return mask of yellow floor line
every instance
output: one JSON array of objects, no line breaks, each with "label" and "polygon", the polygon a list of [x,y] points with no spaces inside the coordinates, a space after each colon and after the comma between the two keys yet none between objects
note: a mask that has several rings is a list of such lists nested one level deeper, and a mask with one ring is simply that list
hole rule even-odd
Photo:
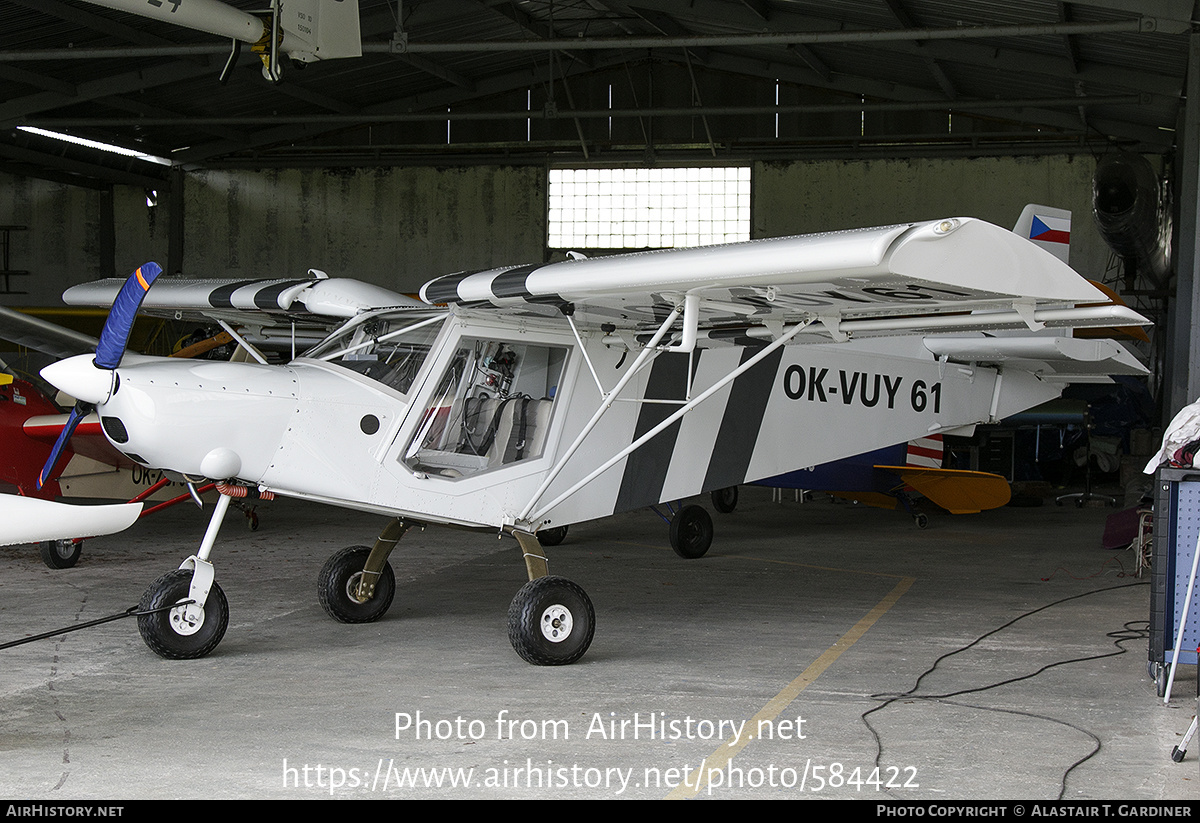
[{"label": "yellow floor line", "polygon": [[[877,622],[915,582],[915,578],[905,577],[876,606],[761,709],[747,724],[747,729],[758,730],[760,722],[773,722],[802,691],[815,680]],[[704,759],[701,766],[688,775],[686,780],[667,795],[665,799],[691,799],[707,786],[705,775],[710,770],[721,770],[741,751],[749,744],[749,737],[744,737],[735,743],[732,738],[721,745],[715,752]]]}]

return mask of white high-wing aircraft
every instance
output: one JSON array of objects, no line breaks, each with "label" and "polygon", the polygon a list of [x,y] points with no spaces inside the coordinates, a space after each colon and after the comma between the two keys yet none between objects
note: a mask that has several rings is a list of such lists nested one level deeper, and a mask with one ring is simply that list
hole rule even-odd
[{"label": "white high-wing aircraft", "polygon": [[[279,494],[395,516],[371,548],[349,548],[332,555],[319,574],[320,601],[330,615],[343,622],[371,622],[386,613],[396,589],[388,556],[410,526],[431,523],[492,529],[516,537],[530,578],[509,607],[508,632],[516,653],[533,664],[567,664],[582,657],[594,636],[594,609],[580,586],[548,572],[543,544],[553,545],[567,525],[813,466],[924,435],[995,421],[1057,396],[1065,382],[1146,371],[1128,351],[1112,341],[1073,339],[1072,327],[1142,325],[1146,319],[1108,299],[1055,256],[1004,229],[965,217],[930,222],[504,268],[442,276],[420,291],[429,308],[391,308],[356,314],[321,343],[287,364],[174,361],[123,354],[122,330],[148,289],[156,266],[142,266],[118,295],[96,356],[71,357],[42,371],[47,380],[96,410],[111,443],[139,464],[222,481],[223,491],[198,551],[144,593],[142,608],[176,607],[138,618],[147,646],[166,658],[201,657],[217,646],[227,626],[228,607],[209,558],[231,497]],[[712,537],[711,519],[699,506],[685,506],[671,522],[672,545],[685,558],[703,555]],[[165,278],[149,293],[148,304],[171,303],[171,279]]]}]

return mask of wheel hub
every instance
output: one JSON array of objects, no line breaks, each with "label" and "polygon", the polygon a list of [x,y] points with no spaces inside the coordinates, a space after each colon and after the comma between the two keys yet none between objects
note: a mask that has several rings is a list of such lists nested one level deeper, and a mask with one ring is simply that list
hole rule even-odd
[{"label": "wheel hub", "polygon": [[66,539],[53,541],[52,546],[52,551],[60,558],[65,559],[69,559],[74,552],[74,544],[72,540]]},{"label": "wheel hub", "polygon": [[543,611],[540,621],[540,628],[544,637],[551,642],[558,643],[567,639],[571,633],[573,621],[570,609],[560,604],[555,604],[548,607]]},{"label": "wheel hub", "polygon": [[[189,636],[198,632],[204,624],[204,613],[202,609],[195,623],[189,620],[186,613],[187,605],[177,605],[168,612],[169,621],[172,629],[176,634],[183,636]],[[177,602],[184,604],[192,602],[186,598]]]},{"label": "wheel hub", "polygon": [[360,586],[364,577],[364,572],[360,571],[350,576],[347,581],[346,586],[346,594],[351,601],[360,604],[369,602],[372,598],[374,593],[373,589],[368,591],[365,597],[360,593]]}]

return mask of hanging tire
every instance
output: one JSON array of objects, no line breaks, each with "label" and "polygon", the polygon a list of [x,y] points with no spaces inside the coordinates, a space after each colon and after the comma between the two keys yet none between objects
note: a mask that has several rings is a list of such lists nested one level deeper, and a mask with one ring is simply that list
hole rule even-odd
[{"label": "hanging tire", "polygon": [[676,554],[686,559],[694,559],[702,557],[710,547],[713,536],[713,527],[711,517],[702,506],[690,505],[679,510],[672,519],[670,526],[670,543]]},{"label": "hanging tire", "polygon": [[62,540],[45,541],[40,544],[41,558],[46,566],[53,569],[63,569],[75,566],[81,554],[83,546],[83,541],[74,541],[70,539],[60,539]]},{"label": "hanging tire", "polygon": [[[221,642],[228,625],[228,607],[226,598],[220,586],[213,582],[199,621],[191,623],[185,619],[185,606],[138,616],[138,628],[146,645],[159,656],[169,659],[195,659],[209,654]],[[178,569],[164,575],[154,582],[142,596],[138,609],[145,611],[188,601],[193,572],[186,569]]]},{"label": "hanging tire", "polygon": [[508,635],[513,648],[521,658],[534,665],[564,665],[573,663],[582,657],[589,647],[594,635],[595,617],[591,602],[584,590],[572,581],[556,576],[547,576],[528,582],[517,594],[511,603],[508,614]]},{"label": "hanging tire", "polygon": [[385,563],[383,570],[378,576],[373,594],[369,599],[361,600],[356,593],[371,549],[365,546],[353,546],[341,550],[330,557],[323,566],[318,577],[318,599],[324,610],[334,619],[343,623],[366,623],[378,620],[387,612],[393,600],[395,592],[394,574],[389,563]]},{"label": "hanging tire", "polygon": [[714,507],[718,512],[725,513],[732,513],[736,508],[738,500],[738,486],[732,486],[721,489],[714,490],[710,495]]},{"label": "hanging tire", "polygon": [[536,536],[539,542],[543,546],[556,546],[562,543],[566,538],[568,531],[568,526],[561,526],[561,527],[542,529],[537,532]]}]

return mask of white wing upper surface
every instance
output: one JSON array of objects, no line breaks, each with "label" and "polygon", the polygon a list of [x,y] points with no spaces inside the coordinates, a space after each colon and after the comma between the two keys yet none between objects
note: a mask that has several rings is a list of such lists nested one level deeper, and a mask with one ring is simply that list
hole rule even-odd
[{"label": "white wing upper surface", "polygon": [[[972,218],[951,218],[937,221],[761,240],[715,246],[645,252],[452,274],[428,282],[419,293],[426,302],[499,307],[544,313],[547,308],[573,312],[583,322],[640,330],[658,321],[688,293],[700,296],[700,327],[820,318],[830,331],[863,334],[960,329],[1142,324],[1147,321],[1127,308],[1109,305],[1088,311],[1073,310],[1076,304],[1108,304],[1107,298],[1072,269],[1031,242],[997,226]],[[1055,308],[1059,313],[1036,316]]]},{"label": "white wing upper surface", "polygon": [[[351,279],[315,277],[303,279],[202,279],[175,277],[160,277],[147,294],[142,305],[143,311],[189,311],[220,315],[232,312],[299,313],[339,319],[351,317],[363,311],[384,307],[414,307],[423,305],[419,301],[381,287]],[[68,305],[109,306],[125,281],[111,278],[70,287],[62,296]]]}]

